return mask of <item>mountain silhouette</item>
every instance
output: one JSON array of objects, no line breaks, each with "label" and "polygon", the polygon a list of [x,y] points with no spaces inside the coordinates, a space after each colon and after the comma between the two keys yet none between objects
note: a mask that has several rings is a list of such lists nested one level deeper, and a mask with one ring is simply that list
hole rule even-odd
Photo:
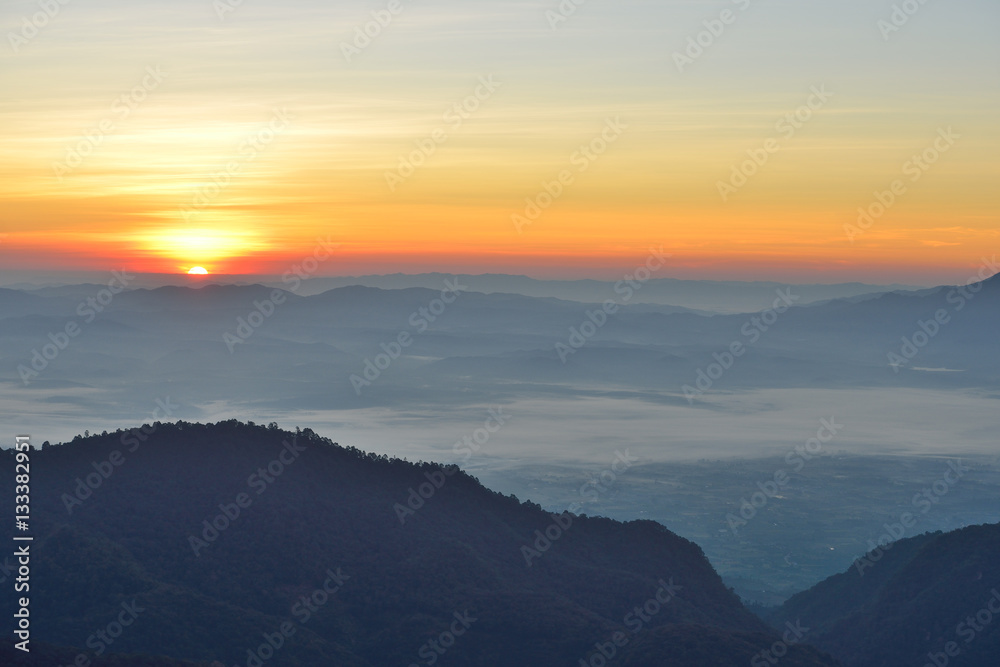
[{"label": "mountain silhouette", "polygon": [[[308,430],[292,432],[232,420],[216,424],[162,423],[88,437],[32,451],[32,640],[85,652],[123,653],[235,665],[538,665],[742,665],[776,646],[789,666],[831,666],[838,663],[806,645],[801,632],[772,630],[728,591],[698,546],[652,521],[617,522],[607,519],[545,512],[538,506],[490,491],[456,467],[406,462],[338,445]],[[11,475],[0,483],[4,493],[13,493]],[[6,619],[14,612],[8,599]]]},{"label": "mountain silhouette", "polygon": [[1000,524],[983,524],[945,533],[929,533],[881,546],[857,560],[850,569],[790,598],[784,605],[767,616],[779,628],[790,619],[800,620],[812,629],[810,641],[839,658],[847,667],[889,667],[930,664],[936,667],[994,667],[1000,663],[1000,533]]}]

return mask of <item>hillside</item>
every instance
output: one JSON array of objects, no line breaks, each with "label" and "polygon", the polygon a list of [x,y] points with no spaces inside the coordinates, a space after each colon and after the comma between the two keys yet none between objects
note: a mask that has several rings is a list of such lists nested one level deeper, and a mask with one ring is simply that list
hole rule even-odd
[{"label": "hillside", "polygon": [[[136,653],[227,664],[340,665],[436,664],[502,666],[602,664],[606,653],[609,665],[727,665],[746,663],[780,637],[744,608],[707,562],[700,548],[651,521],[621,522],[567,515],[557,518],[537,506],[491,492],[457,468],[406,462],[338,446],[306,429],[299,434],[231,421],[210,425],[177,422],[84,438],[32,452],[32,605],[34,641],[74,647],[101,644],[92,636],[131,608],[129,625],[104,647],[111,653]],[[809,647],[792,645],[783,665],[836,665]],[[13,480],[5,476],[0,489],[11,495]]]},{"label": "hillside", "polygon": [[[0,643],[0,664],[6,667],[71,667],[81,654],[79,649],[52,646],[32,640],[30,652],[26,653],[15,648],[7,642]],[[90,663],[80,662],[88,667],[219,667],[218,663],[211,665],[206,662],[196,662],[176,660],[157,656],[149,656],[133,654],[112,654],[106,653],[99,657],[85,653],[85,659]]]},{"label": "hillside", "polygon": [[1000,523],[968,527],[947,533],[933,533],[903,540],[869,553],[846,572],[834,576],[792,597],[768,618],[778,628],[790,619],[800,619],[813,630],[810,641],[834,654],[848,667],[900,667],[934,662],[962,667],[995,667],[1000,657],[1000,528]]}]

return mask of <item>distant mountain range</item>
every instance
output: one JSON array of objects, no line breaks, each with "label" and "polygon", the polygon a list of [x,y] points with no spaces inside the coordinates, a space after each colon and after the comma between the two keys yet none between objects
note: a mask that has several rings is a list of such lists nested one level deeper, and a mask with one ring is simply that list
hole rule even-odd
[{"label": "distant mountain range", "polygon": [[[456,395],[494,395],[504,387],[563,396],[595,385],[664,392],[685,403],[709,390],[775,387],[911,386],[945,388],[998,386],[1000,361],[995,354],[995,332],[1000,326],[1000,279],[995,278],[968,287],[885,293],[800,306],[804,300],[791,287],[774,291],[763,313],[705,316],[665,306],[608,300],[589,303],[503,293],[479,294],[460,282],[453,294],[446,286],[390,290],[352,285],[308,297],[263,286],[164,287],[109,293],[99,284],[26,291],[0,289],[0,377],[18,386],[45,388],[89,385],[94,378],[116,378],[116,386],[141,384],[163,386],[197,377],[198,385],[184,390],[197,405],[197,394],[239,400],[253,377],[271,377],[279,403],[294,397],[304,406],[398,404],[410,400],[458,400]],[[401,334],[409,343],[382,360]],[[78,328],[72,340],[62,334],[68,325]],[[390,375],[391,383],[361,377]],[[371,369],[376,359],[387,368]]]},{"label": "distant mountain range", "polygon": [[[652,277],[639,283],[633,272],[624,273],[620,280],[604,281],[590,279],[568,280],[544,280],[506,274],[459,275],[436,273],[410,275],[402,274],[349,277],[317,278],[303,283],[302,295],[316,293],[338,287],[359,285],[389,289],[398,289],[416,287],[435,288],[446,279],[456,279],[473,291],[485,293],[508,293],[592,303],[618,298],[630,286],[641,285],[633,290],[630,302],[673,306],[703,312],[752,312],[770,307],[776,290],[786,288],[789,284],[763,281],[710,281]],[[852,283],[792,285],[802,304],[831,299],[900,290],[912,290],[920,288],[904,285],[875,285],[853,282]],[[284,286],[276,281],[275,286]]]},{"label": "distant mountain range", "polygon": [[[293,291],[302,296],[310,296],[341,287],[362,286],[391,290],[415,288],[439,289],[444,280],[457,280],[471,291],[488,294],[501,293],[592,303],[619,298],[626,292],[630,281],[633,288],[629,301],[634,304],[651,304],[673,306],[680,311],[686,310],[707,313],[752,312],[768,308],[776,290],[791,286],[804,304],[825,300],[896,291],[917,290],[921,287],[899,284],[879,285],[854,282],[829,284],[792,284],[764,281],[730,281],[690,280],[658,277],[656,273],[642,273],[638,281],[633,270],[614,280],[579,279],[575,280],[540,279],[508,274],[452,274],[440,273],[315,277],[303,280],[294,275],[249,277],[237,275],[193,279],[175,274],[138,274],[130,284],[134,288],[152,289],[165,286],[196,286],[206,282],[245,286],[258,283]],[[47,296],[71,293],[74,286],[84,282],[65,275],[65,282],[58,285],[37,285],[29,283],[6,285],[8,289],[25,289]]]},{"label": "distant mountain range", "polygon": [[[604,665],[640,667],[670,664],[726,667],[758,660],[764,651],[781,651],[783,665],[822,667],[837,663],[807,645],[796,622],[776,632],[744,608],[711,567],[698,547],[651,521],[618,522],[569,514],[556,515],[490,491],[457,468],[406,462],[339,446],[307,430],[295,433],[230,421],[212,425],[151,423],[137,429],[86,437],[32,451],[31,635],[44,656],[69,661],[76,654],[128,653],[231,665],[360,666],[444,664],[501,667]],[[104,665],[175,665],[169,660],[134,658]],[[0,493],[13,497],[13,476],[0,478]],[[12,618],[14,599],[3,596],[4,618]],[[0,455],[12,467],[12,451]],[[10,543],[9,521],[1,534]]]}]

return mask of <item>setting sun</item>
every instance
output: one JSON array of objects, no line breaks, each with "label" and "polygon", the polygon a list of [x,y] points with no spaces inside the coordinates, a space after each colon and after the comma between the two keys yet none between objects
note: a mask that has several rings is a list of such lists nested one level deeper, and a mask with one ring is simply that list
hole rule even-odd
[{"label": "setting sun", "polygon": [[191,268],[186,272],[190,275],[207,275],[208,271],[204,268],[199,266],[196,266]]}]

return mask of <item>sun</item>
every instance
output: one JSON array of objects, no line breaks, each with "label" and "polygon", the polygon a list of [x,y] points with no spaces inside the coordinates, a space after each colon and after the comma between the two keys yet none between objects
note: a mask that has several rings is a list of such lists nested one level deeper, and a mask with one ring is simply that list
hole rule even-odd
[{"label": "sun", "polygon": [[[255,252],[266,249],[265,245],[257,239],[254,233],[244,229],[169,227],[140,230],[131,235],[131,242],[135,245],[137,253],[156,257],[175,267],[175,271],[195,277],[212,275],[214,268],[233,268],[231,260],[246,258]],[[192,265],[195,260],[204,264]]]}]

